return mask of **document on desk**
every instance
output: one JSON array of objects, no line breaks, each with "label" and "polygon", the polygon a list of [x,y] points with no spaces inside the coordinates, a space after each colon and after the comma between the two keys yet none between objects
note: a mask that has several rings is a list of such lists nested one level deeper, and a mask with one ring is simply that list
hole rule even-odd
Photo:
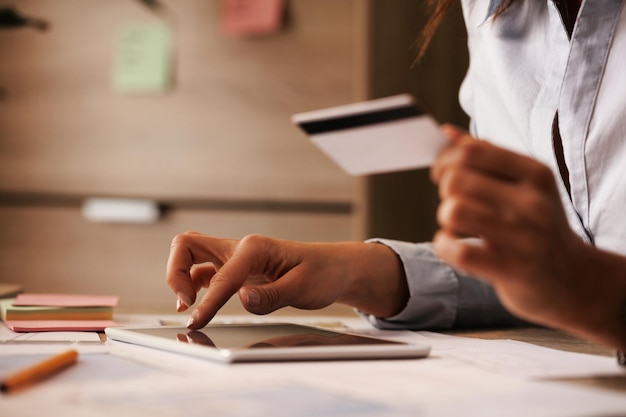
[{"label": "document on desk", "polygon": [[623,371],[617,364],[615,358],[595,355],[561,351],[512,340],[487,340],[454,336],[428,332],[418,332],[412,340],[420,339],[423,344],[429,344],[438,355],[482,369],[492,373],[505,374],[528,379],[545,379],[578,378],[617,375],[624,375]]},{"label": "document on desk", "polygon": [[[320,417],[416,416],[437,417],[459,416],[470,417],[555,417],[620,415],[626,408],[626,395],[539,379],[536,372],[525,374],[519,371],[526,363],[507,368],[496,361],[499,367],[490,368],[483,356],[524,352],[524,360],[548,358],[563,367],[568,361],[559,356],[567,352],[548,352],[542,348],[532,352],[515,351],[518,342],[481,340],[425,333],[383,331],[374,329],[361,319],[340,319],[347,328],[374,336],[419,343],[430,342],[434,352],[427,359],[406,360],[261,363],[227,366],[182,355],[121,343],[109,344],[109,354],[82,355],[74,368],[30,391],[2,399],[3,413],[15,417],[42,414],[70,417],[88,415],[94,417],[150,415],[162,417],[186,416],[273,417],[289,416]],[[14,364],[16,359],[0,352],[0,364]],[[588,363],[587,375],[603,373],[605,368],[595,368]],[[468,360],[478,354],[478,359]]]},{"label": "document on desk", "polygon": [[[332,363],[311,362],[274,364],[247,364],[233,367],[194,360],[185,368],[166,371],[156,366],[117,355],[83,355],[75,367],[31,390],[1,399],[3,412],[13,417],[40,415],[62,415],[66,417],[121,417],[143,415],[166,417],[202,417],[206,416],[251,417],[323,417],[407,417],[411,416],[442,417],[456,416],[473,417],[558,417],[616,415],[626,407],[625,396],[549,382],[528,381],[505,375],[497,375],[468,366],[449,362],[444,358],[404,361],[340,361]],[[154,353],[162,363],[178,362],[170,353],[143,350],[144,357]],[[0,355],[0,372],[6,363],[22,366],[27,362],[23,359],[8,361]]]}]

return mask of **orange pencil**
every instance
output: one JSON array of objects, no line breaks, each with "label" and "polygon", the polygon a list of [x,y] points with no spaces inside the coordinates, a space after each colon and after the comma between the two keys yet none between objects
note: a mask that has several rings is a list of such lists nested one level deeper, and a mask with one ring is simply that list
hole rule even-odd
[{"label": "orange pencil", "polygon": [[75,350],[70,350],[56,355],[36,364],[21,370],[5,378],[0,385],[0,392],[7,392],[17,388],[46,378],[75,363],[78,357],[78,352]]}]

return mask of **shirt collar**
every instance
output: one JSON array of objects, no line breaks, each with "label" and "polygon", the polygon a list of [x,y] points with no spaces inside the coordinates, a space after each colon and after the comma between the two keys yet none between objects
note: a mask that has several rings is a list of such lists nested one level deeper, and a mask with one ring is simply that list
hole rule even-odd
[{"label": "shirt collar", "polygon": [[481,26],[491,18],[493,17],[500,6],[505,0],[490,0],[489,3],[486,14],[484,18],[480,24],[479,27]]},{"label": "shirt collar", "polygon": [[501,5],[504,1],[505,0],[490,0],[489,6],[487,12],[487,16],[484,18],[487,19],[494,15],[497,10]]}]

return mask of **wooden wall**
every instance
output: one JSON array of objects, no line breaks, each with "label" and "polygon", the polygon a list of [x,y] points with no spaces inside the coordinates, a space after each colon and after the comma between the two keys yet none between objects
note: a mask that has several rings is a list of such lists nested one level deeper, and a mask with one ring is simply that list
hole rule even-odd
[{"label": "wooden wall", "polygon": [[112,87],[112,75],[121,29],[131,24],[159,23],[159,19],[132,0],[21,0],[16,3],[22,11],[47,18],[53,26],[47,34],[25,29],[1,32],[0,39],[0,85],[9,92],[0,105],[2,152],[0,156],[0,188],[4,191],[30,191],[87,195],[100,194],[158,197],[188,197],[213,199],[350,201],[353,182],[318,151],[288,122],[292,113],[352,101],[353,40],[353,1],[299,0],[289,3],[289,24],[281,34],[264,38],[240,39],[221,35],[217,21],[219,1],[213,0],[166,1],[175,16],[175,78],[172,92],[152,96],[117,94]]},{"label": "wooden wall", "polygon": [[[419,29],[420,7],[408,0],[289,0],[285,26],[279,34],[257,38],[230,38],[219,31],[219,0],[162,0],[175,20],[166,20],[175,32],[175,78],[172,90],[159,95],[124,95],[112,89],[112,73],[121,30],[129,25],[164,23],[161,19],[134,0],[19,0],[13,3],[21,12],[49,19],[52,29],[44,34],[27,28],[0,32],[0,114],[0,282],[18,282],[28,291],[88,292],[121,294],[121,308],[171,311],[174,300],[163,280],[170,239],[177,233],[191,229],[216,236],[240,237],[252,232],[307,241],[361,239],[375,235],[419,240],[433,229],[432,207],[437,203],[432,188],[421,172],[353,179],[339,170],[288,121],[293,113],[406,91],[416,92],[434,82],[426,77],[415,86],[411,44]],[[150,198],[170,208],[159,222],[150,225],[93,223],[83,219],[80,208],[85,197]],[[448,85],[440,97],[455,110],[457,79],[437,79],[435,84]],[[407,195],[426,195],[415,205]],[[461,52],[458,67],[461,72],[466,64]],[[431,77],[438,72],[436,65],[426,76]],[[451,43],[463,45],[461,35]]]}]

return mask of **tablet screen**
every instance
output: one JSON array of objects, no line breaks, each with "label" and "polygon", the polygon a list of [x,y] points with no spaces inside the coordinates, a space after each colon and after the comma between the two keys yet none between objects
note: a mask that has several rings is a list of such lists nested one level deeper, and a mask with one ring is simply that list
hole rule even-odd
[{"label": "tablet screen", "polygon": [[139,329],[134,331],[148,335],[167,338],[175,341],[214,347],[220,349],[249,348],[289,347],[304,346],[330,346],[374,344],[395,344],[395,342],[343,333],[305,326],[291,324],[274,323],[260,325],[248,324],[226,325],[215,325],[192,331],[185,328],[161,328]]},{"label": "tablet screen", "polygon": [[199,330],[190,330],[184,327],[112,327],[105,330],[108,337],[114,340],[227,362],[277,360],[384,358],[403,358],[428,356],[429,347],[398,342],[290,323],[252,323],[250,324],[217,324],[209,325]]}]

